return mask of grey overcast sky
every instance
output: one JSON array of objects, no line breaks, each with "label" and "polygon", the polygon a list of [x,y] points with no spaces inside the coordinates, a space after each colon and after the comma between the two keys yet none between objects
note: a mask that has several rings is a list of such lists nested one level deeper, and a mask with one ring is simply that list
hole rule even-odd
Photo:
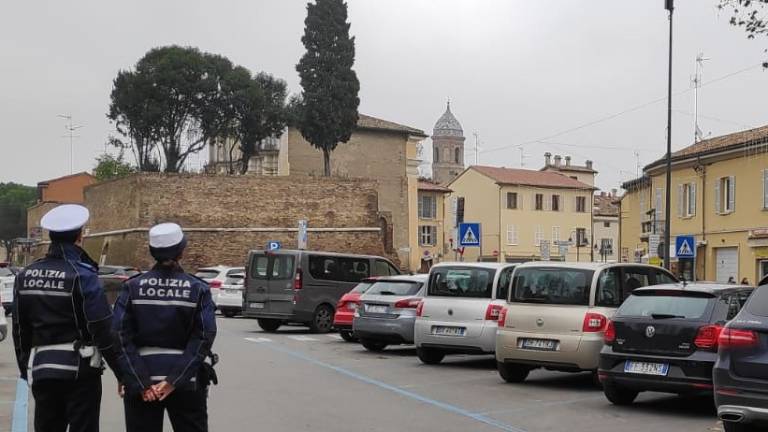
[{"label": "grey overcast sky", "polygon": [[[544,151],[571,156],[580,164],[587,158],[595,160],[599,186],[608,189],[636,175],[637,161],[644,165],[662,156],[665,148],[666,105],[664,100],[579,130],[552,137],[561,132],[663,98],[666,93],[667,17],[661,0],[349,0],[349,16],[357,44],[356,68],[361,84],[361,112],[423,129],[430,134],[448,99],[467,136],[467,162],[474,162],[474,130],[480,135],[480,164],[519,167],[541,168]],[[81,128],[75,141],[75,171],[90,170],[113,128],[106,118],[112,81],[118,70],[129,68],[150,48],[170,44],[189,45],[224,55],[253,71],[265,71],[287,80],[291,92],[300,91],[295,65],[303,51],[301,41],[306,2],[301,0],[178,0],[117,2],[110,0],[44,1],[9,1],[0,3],[0,182],[12,181],[30,184],[69,173],[69,146],[64,137],[64,121],[56,115],[70,113]],[[728,23],[728,16],[716,10],[717,0],[677,0],[674,57],[674,101],[674,149],[689,145],[693,139],[693,92],[689,90],[697,52],[703,51],[708,58],[703,77],[705,82],[743,71],[705,86],[700,91],[700,129],[715,136],[767,123],[768,73],[759,68],[768,39],[752,41]]]}]

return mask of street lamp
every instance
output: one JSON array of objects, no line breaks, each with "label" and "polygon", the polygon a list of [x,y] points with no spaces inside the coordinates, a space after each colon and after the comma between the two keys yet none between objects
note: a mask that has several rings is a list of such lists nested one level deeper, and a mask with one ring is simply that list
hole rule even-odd
[{"label": "street lamp", "polygon": [[664,266],[668,271],[670,268],[670,254],[669,247],[670,243],[671,207],[671,166],[672,114],[672,74],[673,22],[674,0],[665,0],[665,8],[669,13],[669,49],[668,72],[668,101],[667,124],[667,142],[666,165],[666,184],[665,221],[664,244],[666,245],[663,252]]}]

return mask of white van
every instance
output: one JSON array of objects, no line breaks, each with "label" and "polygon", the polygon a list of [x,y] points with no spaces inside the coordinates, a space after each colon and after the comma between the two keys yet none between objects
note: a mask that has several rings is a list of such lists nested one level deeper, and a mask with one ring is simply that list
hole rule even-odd
[{"label": "white van", "polygon": [[506,263],[440,263],[431,268],[426,295],[419,306],[414,331],[414,339],[419,359],[426,364],[437,364],[448,354],[493,354],[495,349],[495,341],[499,311],[506,303],[507,293],[516,264]]}]

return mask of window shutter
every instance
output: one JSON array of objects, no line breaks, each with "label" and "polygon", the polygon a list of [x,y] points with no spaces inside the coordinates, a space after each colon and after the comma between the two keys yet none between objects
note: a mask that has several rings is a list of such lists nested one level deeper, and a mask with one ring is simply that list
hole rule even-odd
[{"label": "window shutter", "polygon": [[423,218],[424,216],[424,208],[423,204],[424,196],[420,196],[418,200],[418,214],[420,218]]},{"label": "window shutter", "polygon": [[553,210],[552,209],[551,202],[552,196],[550,195],[543,195],[542,198],[544,202],[543,204],[544,210],[549,211]]},{"label": "window shutter", "polygon": [[679,218],[684,216],[684,187],[682,184],[678,184],[678,202],[677,215]]},{"label": "window shutter", "polygon": [[689,204],[690,211],[690,215],[695,217],[696,213],[697,202],[696,199],[696,183],[690,183],[689,196],[690,206]]},{"label": "window shutter", "polygon": [[721,210],[721,179],[717,179],[715,183],[715,197],[714,201],[715,205],[715,212],[716,214],[720,214]]},{"label": "window shutter", "polygon": [[532,202],[532,210],[537,210],[536,206],[536,202],[537,192],[536,194],[534,190],[534,193],[531,194]]},{"label": "window shutter", "polygon": [[763,207],[764,209],[768,208],[768,169],[764,170],[763,171]]},{"label": "window shutter", "polygon": [[431,208],[432,212],[431,216],[433,219],[437,218],[437,201],[436,196],[433,196],[431,200]]},{"label": "window shutter", "polygon": [[729,211],[733,212],[734,210],[735,212],[735,176],[730,176],[729,179]]}]

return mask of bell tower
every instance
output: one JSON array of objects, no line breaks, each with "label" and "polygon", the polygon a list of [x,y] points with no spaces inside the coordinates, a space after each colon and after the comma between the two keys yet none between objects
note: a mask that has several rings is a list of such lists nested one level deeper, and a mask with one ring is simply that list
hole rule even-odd
[{"label": "bell tower", "polygon": [[462,127],[451,111],[450,106],[450,102],[448,100],[446,110],[438,120],[434,126],[432,138],[433,152],[432,175],[434,182],[439,184],[444,185],[450,182],[464,170],[464,143],[465,139]]}]

